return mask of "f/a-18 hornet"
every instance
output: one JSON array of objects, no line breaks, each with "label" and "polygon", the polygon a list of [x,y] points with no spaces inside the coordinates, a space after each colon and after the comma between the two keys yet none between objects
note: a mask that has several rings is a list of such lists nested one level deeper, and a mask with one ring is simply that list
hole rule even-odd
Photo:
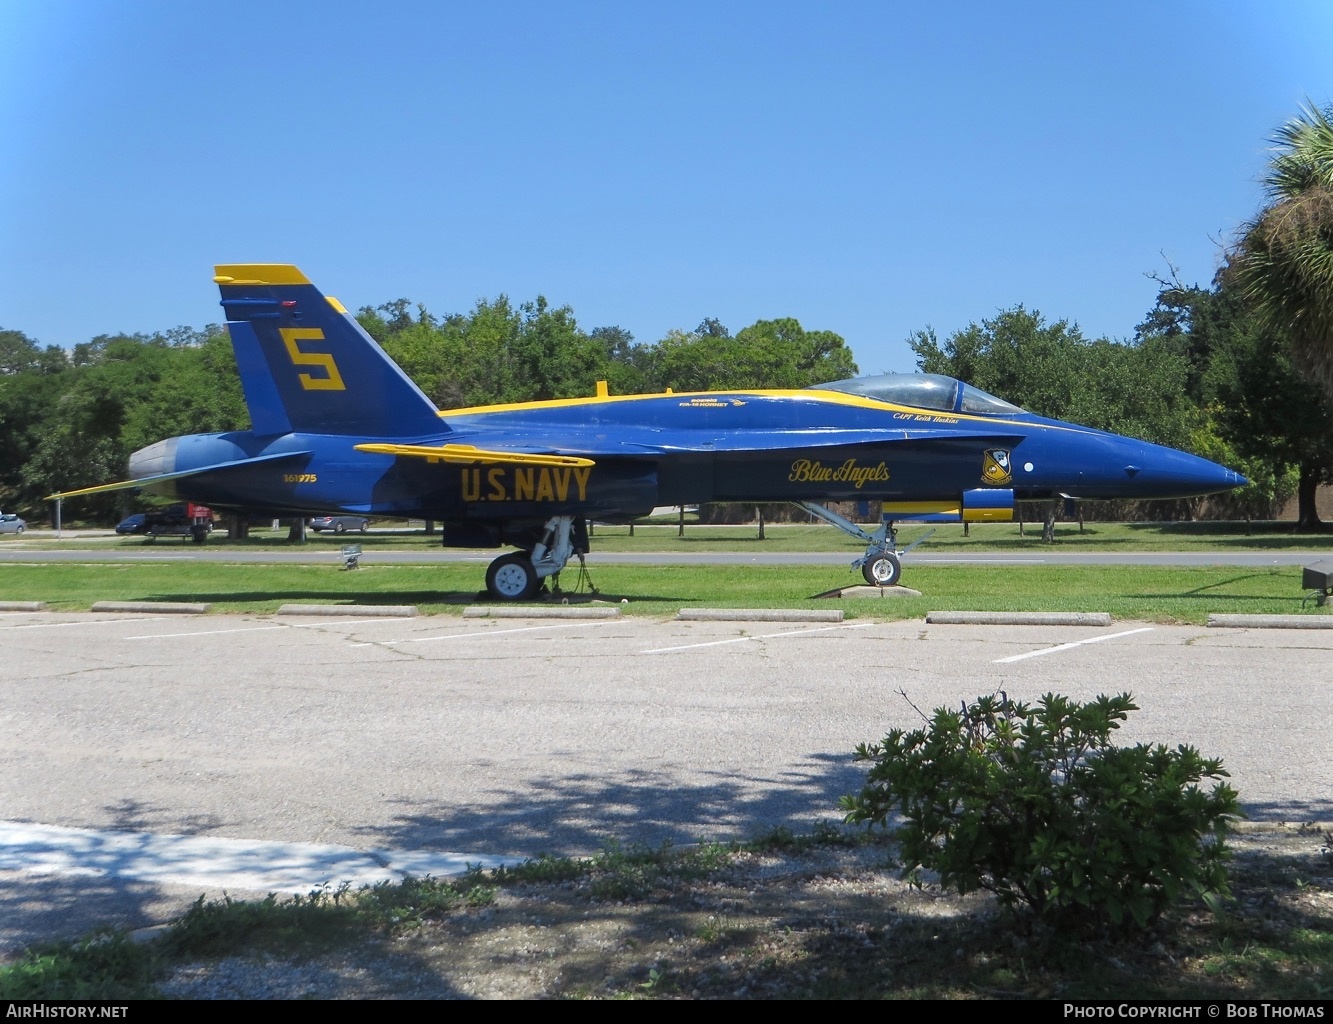
[{"label": "f/a-18 hornet", "polygon": [[[129,459],[130,480],[66,494],[136,487],[217,508],[286,515],[333,513],[430,519],[442,523],[445,546],[517,548],[494,559],[486,572],[487,589],[496,600],[525,600],[589,547],[587,521],[628,522],[657,507],[716,502],[793,502],[866,543],[854,565],[872,585],[894,585],[902,573],[892,524],[905,520],[998,521],[1011,519],[1016,499],[1178,498],[1222,491],[1247,483],[1241,475],[1207,460],[1166,447],[1032,414],[953,378],[928,374],[891,374],[840,381],[802,390],[752,390],[612,396],[601,381],[592,397],[438,410],[335,298],[325,296],[293,265],[219,265],[215,272],[251,420],[251,430],[173,437],[139,450]],[[831,501],[881,501],[884,516],[872,533],[824,507]]]}]

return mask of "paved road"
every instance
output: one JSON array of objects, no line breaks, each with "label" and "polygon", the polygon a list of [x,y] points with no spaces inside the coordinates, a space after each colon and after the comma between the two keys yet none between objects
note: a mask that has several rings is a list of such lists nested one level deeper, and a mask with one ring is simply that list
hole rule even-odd
[{"label": "paved road", "polygon": [[[1038,565],[1220,565],[1247,566],[1304,565],[1333,557],[1333,551],[1232,551],[1132,553],[1110,552],[974,553],[916,550],[903,557],[904,565],[993,564]],[[338,559],[338,544],[329,541],[312,543],[296,550],[221,549],[167,541],[140,547],[38,550],[0,547],[0,562],[99,562],[178,561],[252,563],[326,563]],[[843,552],[597,552],[588,556],[589,567],[606,564],[695,565],[848,565],[862,553],[853,543]],[[428,548],[417,550],[380,550],[368,546],[361,559],[368,564],[431,564],[465,562],[490,563],[498,551]]]},{"label": "paved road", "polygon": [[[1333,819],[1333,762],[1328,755],[1327,723],[1333,719],[1333,631],[1261,631],[1124,623],[1109,627],[974,627],[856,621],[836,626],[658,621],[477,621],[448,617],[363,621],[240,616],[130,616],[54,613],[0,615],[0,820],[57,827],[13,856],[31,856],[29,867],[0,860],[0,954],[38,936],[86,928],[95,914],[137,924],[178,912],[205,888],[135,854],[88,862],[82,878],[52,868],[49,847],[61,829],[101,829],[138,835],[131,849],[153,850],[159,834],[482,857],[592,852],[609,839],[650,843],[746,835],[778,824],[805,830],[818,820],[837,820],[836,798],[859,787],[860,772],[848,757],[856,744],[919,721],[900,689],[922,710],[999,689],[1028,700],[1054,688],[1078,698],[1130,689],[1144,708],[1123,729],[1124,740],[1190,744],[1224,760],[1251,816],[1289,820]],[[76,857],[109,843],[85,836],[67,856]],[[39,844],[49,873],[36,875]]]}]

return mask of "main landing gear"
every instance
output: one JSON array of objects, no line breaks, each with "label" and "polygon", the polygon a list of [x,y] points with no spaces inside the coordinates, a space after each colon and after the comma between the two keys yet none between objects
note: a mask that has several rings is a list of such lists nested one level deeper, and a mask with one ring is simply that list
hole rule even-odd
[{"label": "main landing gear", "polygon": [[491,562],[486,575],[487,592],[492,599],[502,601],[517,601],[530,600],[536,595],[545,579],[558,576],[571,557],[577,557],[582,570],[585,554],[589,551],[586,523],[581,517],[554,516],[545,525],[542,540],[526,552],[512,552],[499,556]]},{"label": "main landing gear", "polygon": [[513,552],[494,559],[488,568],[486,576],[487,591],[491,597],[498,600],[515,601],[528,600],[534,596],[538,588],[538,580],[535,567],[526,553]]},{"label": "main landing gear", "polygon": [[880,526],[872,533],[868,533],[859,526],[825,507],[812,502],[794,502],[800,507],[854,537],[866,542],[866,550],[863,556],[852,563],[852,568],[859,568],[868,585],[880,587],[894,586],[900,581],[902,573],[901,553],[896,547],[896,533],[890,520],[882,520]]}]

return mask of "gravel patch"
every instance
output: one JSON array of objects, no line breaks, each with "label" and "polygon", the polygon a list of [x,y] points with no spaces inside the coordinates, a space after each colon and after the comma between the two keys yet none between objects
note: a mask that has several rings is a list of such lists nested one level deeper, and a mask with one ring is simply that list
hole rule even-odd
[{"label": "gravel patch", "polygon": [[[982,922],[994,914],[994,903],[985,893],[959,898],[932,886],[914,887],[899,878],[883,847],[832,848],[798,854],[736,854],[730,867],[705,879],[665,884],[627,898],[608,898],[587,880],[503,888],[489,907],[456,910],[397,936],[376,937],[349,948],[308,956],[236,956],[179,966],[160,987],[167,997],[182,999],[436,999],[459,998],[508,999],[640,997],[695,998],[764,998],[818,991],[822,976],[859,956],[876,957],[895,943],[957,942],[959,918]],[[1235,839],[1238,861],[1259,856],[1268,864],[1287,858],[1327,870],[1331,861],[1319,852],[1322,833],[1308,826],[1248,825]],[[1308,910],[1333,915],[1333,878],[1309,876],[1300,895]],[[1242,906],[1268,900],[1262,891],[1242,896]]]}]

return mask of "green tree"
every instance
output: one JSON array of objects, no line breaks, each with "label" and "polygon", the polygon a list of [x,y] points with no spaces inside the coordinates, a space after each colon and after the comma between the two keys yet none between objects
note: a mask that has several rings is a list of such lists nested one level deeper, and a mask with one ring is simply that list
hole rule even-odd
[{"label": "green tree", "polygon": [[126,401],[119,438],[120,446],[127,454],[167,437],[189,434],[221,432],[248,428],[249,421],[231,344],[226,335],[218,333],[199,343],[173,351],[160,361],[154,376]]},{"label": "green tree", "polygon": [[367,331],[440,408],[445,410],[467,406],[592,395],[598,379],[613,379],[621,393],[632,389],[637,373],[626,373],[616,380],[617,354],[633,354],[632,336],[618,328],[605,328],[600,338],[581,331],[570,306],[554,307],[542,296],[515,309],[505,295],[494,300],[479,300],[469,315],[454,314],[438,319],[419,304],[413,317],[408,299],[360,309],[357,319]]},{"label": "green tree", "polygon": [[[100,484],[123,477],[131,449],[121,440],[129,409],[144,400],[173,354],[167,346],[125,336],[101,336],[75,347],[74,364],[44,416],[39,440],[22,470],[22,494],[27,503],[37,503],[44,494]],[[118,495],[94,495],[80,500],[80,513],[102,517],[114,516],[120,499]],[[168,436],[163,431],[152,440]]]},{"label": "green tree", "polygon": [[652,366],[652,382],[658,390],[670,387],[677,391],[698,391],[755,388],[801,388],[854,376],[858,368],[842,337],[831,331],[806,331],[796,319],[786,318],[757,322],[732,336],[715,320],[705,320],[695,332],[672,331],[657,344]]},{"label": "green tree", "polygon": [[649,388],[653,347],[635,342],[632,332],[618,326],[606,326],[592,329],[590,336],[602,346],[608,366],[608,382],[611,393],[620,395],[644,393]]},{"label": "green tree", "polygon": [[921,371],[953,376],[1035,413],[1180,447],[1188,443],[1193,405],[1185,394],[1188,369],[1185,359],[1165,345],[1154,343],[1127,345],[1103,339],[1088,341],[1077,326],[1063,319],[1048,324],[1040,312],[1019,305],[957,332],[941,344],[930,329],[914,332],[908,339]]},{"label": "green tree", "polygon": [[916,332],[908,339],[922,371],[950,375],[1031,411],[1058,418],[1071,418],[1078,378],[1079,348],[1087,344],[1078,327],[1062,320],[1047,324],[1042,314],[1019,305],[1001,312],[993,319],[972,324],[950,336],[941,347],[930,330]]},{"label": "green tree", "polygon": [[[1236,466],[1235,450],[1219,436],[1220,425],[1201,385],[1211,341],[1180,289],[1155,307],[1133,343],[1086,339],[1076,325],[1064,320],[1048,323],[1039,312],[1019,305],[955,333],[942,343],[929,328],[908,337],[920,370],[954,376],[1032,412],[1178,448]],[[1255,486],[1207,505],[1212,514],[1255,516],[1271,515],[1271,507],[1283,491],[1271,468],[1259,467],[1255,473],[1244,460],[1241,466]],[[1119,518],[1193,518],[1205,505],[1200,499],[1177,502],[1096,502],[1097,513]],[[1044,537],[1052,539],[1055,507],[1047,505]]]},{"label": "green tree", "polygon": [[1259,315],[1264,326],[1287,335],[1296,364],[1319,381],[1326,394],[1333,398],[1333,119],[1333,107],[1322,111],[1311,105],[1277,131],[1273,140],[1276,147],[1263,180],[1269,203],[1245,228],[1224,272]]},{"label": "green tree", "polygon": [[490,395],[473,396],[474,359],[468,345],[465,316],[453,315],[438,323],[421,307],[417,319],[389,332],[382,342],[386,351],[436,405],[442,409],[455,408],[469,404],[474,396],[480,403],[491,399]]},{"label": "green tree", "polygon": [[478,300],[466,319],[465,332],[468,348],[468,360],[465,366],[467,405],[484,404],[508,400],[518,389],[510,356],[522,327],[521,313],[512,306],[507,296],[501,295],[495,300]]},{"label": "green tree", "polygon": [[696,328],[694,333],[700,336],[719,337],[730,337],[730,332],[717,318],[707,317]]},{"label": "green tree", "polygon": [[20,331],[0,329],[0,375],[11,375],[36,368],[39,362],[40,352],[37,344]]},{"label": "green tree", "polygon": [[64,350],[52,345],[42,350],[37,343],[18,331],[0,331],[0,508],[36,515],[42,507],[33,503],[24,486],[23,469],[35,452],[44,432],[46,421],[66,384],[65,372],[70,367]]},{"label": "green tree", "polygon": [[[471,313],[437,318],[405,298],[357,311],[358,322],[441,409],[593,395],[597,380],[607,380],[612,394],[750,388],[800,388],[856,375],[857,367],[843,339],[832,331],[807,331],[793,318],[757,322],[734,336],[715,318],[705,318],[694,332],[673,330],[657,344],[637,344],[629,330],[614,325],[583,332],[569,306],[553,307],[543,295],[515,308],[506,296],[478,301]],[[97,339],[77,353],[82,363],[100,359]]]},{"label": "green tree", "polygon": [[610,366],[604,345],[579,329],[571,307],[551,308],[544,296],[539,296],[535,301],[523,304],[521,325],[510,351],[512,370],[510,389],[504,399],[508,401],[542,400],[591,395],[595,393],[595,381],[607,378]]},{"label": "green tree", "polygon": [[1268,463],[1277,473],[1294,466],[1298,473],[1298,529],[1314,531],[1324,528],[1317,511],[1316,494],[1319,484],[1333,482],[1333,403],[1318,384],[1296,369],[1281,339],[1259,328],[1238,332],[1210,364],[1209,382],[1217,397],[1216,407],[1224,436],[1248,459]]},{"label": "green tree", "polygon": [[[78,364],[55,377],[58,387],[47,390],[39,433],[20,472],[19,493],[29,509],[39,507],[43,495],[123,478],[130,453],[163,437],[244,428],[248,422],[231,346],[225,335],[217,333],[200,342],[198,333],[182,327],[176,332],[177,342],[164,335],[150,337],[102,336],[78,347]],[[108,518],[120,512],[123,493],[79,498],[78,514]]]},{"label": "green tree", "polygon": [[1251,481],[1250,487],[1216,500],[1241,515],[1268,518],[1295,492],[1299,495],[1298,528],[1320,529],[1314,498],[1317,485],[1333,477],[1333,407],[1314,382],[1294,368],[1284,335],[1265,325],[1224,272],[1212,289],[1182,285],[1173,273],[1170,279],[1159,279],[1162,286],[1157,304],[1137,330],[1142,345],[1161,345],[1190,362],[1187,387],[1201,408],[1188,447],[1198,454],[1240,469]]}]

